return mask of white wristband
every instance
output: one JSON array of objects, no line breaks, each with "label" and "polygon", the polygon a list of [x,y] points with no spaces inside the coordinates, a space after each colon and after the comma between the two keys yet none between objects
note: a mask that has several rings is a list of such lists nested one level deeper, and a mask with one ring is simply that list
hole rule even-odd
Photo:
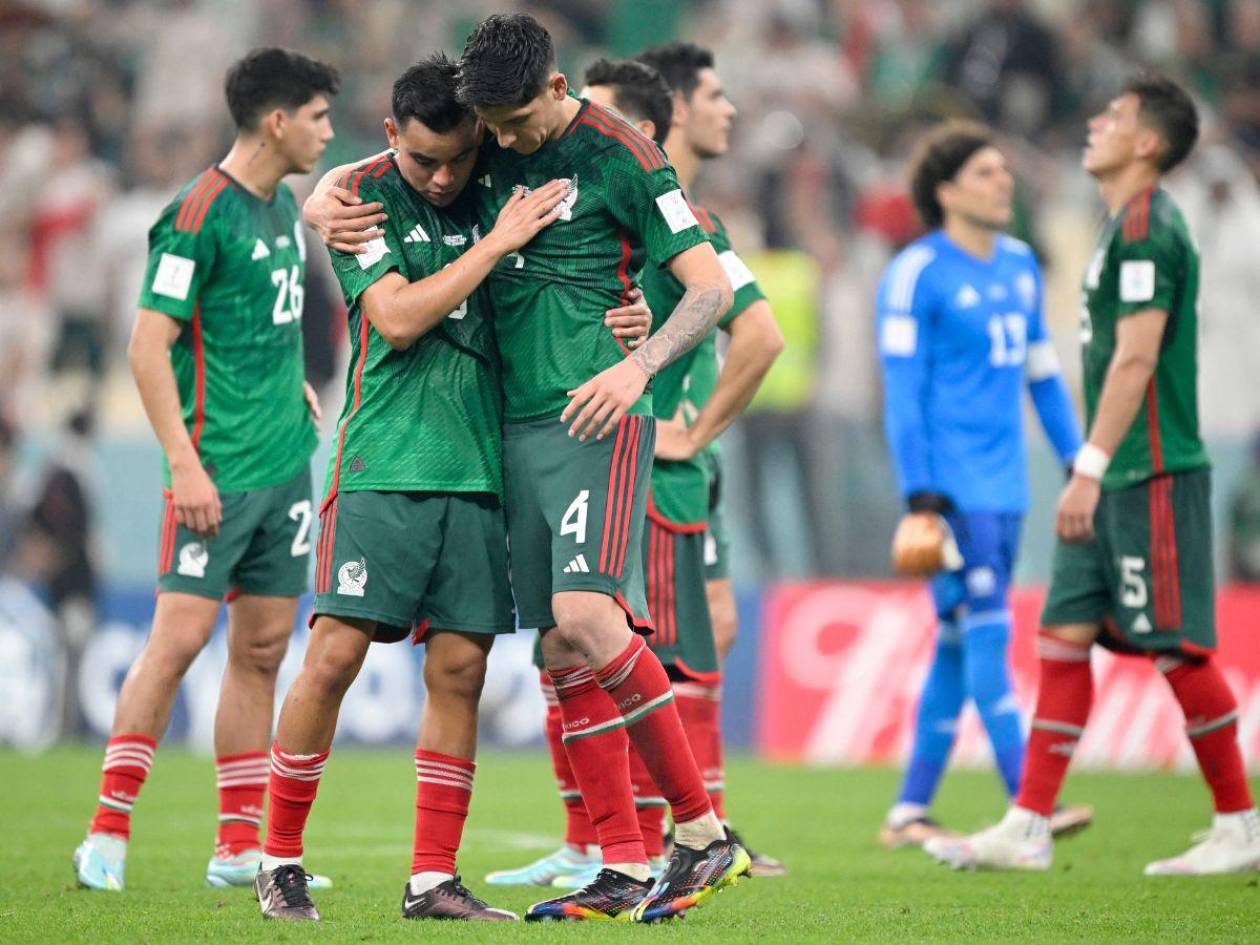
[{"label": "white wristband", "polygon": [[1073,461],[1072,466],[1073,471],[1089,478],[1101,481],[1104,476],[1110,462],[1111,457],[1099,447],[1087,442],[1081,447]]}]

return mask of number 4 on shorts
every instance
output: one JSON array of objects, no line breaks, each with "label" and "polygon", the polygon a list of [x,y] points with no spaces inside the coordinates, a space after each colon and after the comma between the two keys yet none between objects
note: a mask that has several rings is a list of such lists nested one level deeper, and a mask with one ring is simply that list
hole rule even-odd
[{"label": "number 4 on shorts", "polygon": [[575,543],[582,545],[586,543],[587,519],[588,510],[589,490],[580,491],[574,500],[570,503],[561,521],[560,533],[562,537],[569,534],[575,534]]}]

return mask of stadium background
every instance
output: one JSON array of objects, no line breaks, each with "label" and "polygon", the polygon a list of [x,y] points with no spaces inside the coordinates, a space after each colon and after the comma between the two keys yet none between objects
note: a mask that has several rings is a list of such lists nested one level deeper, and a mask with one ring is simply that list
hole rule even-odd
[{"label": "stadium background", "polygon": [[[490,11],[523,8],[547,22],[572,80],[596,54],[629,54],[650,43],[685,37],[713,47],[727,90],[740,110],[730,155],[704,169],[697,195],[720,213],[770,297],[788,346],[748,414],[724,438],[742,634],[728,670],[725,724],[731,742],[775,759],[852,763],[899,756],[932,637],[922,588],[888,581],[887,541],[900,510],[882,435],[871,300],[881,267],[917,230],[901,177],[915,135],[942,115],[975,115],[998,126],[1019,180],[1019,233],[1035,245],[1047,270],[1050,325],[1075,390],[1078,282],[1101,211],[1091,182],[1077,164],[1085,117],[1139,64],[1159,65],[1190,84],[1206,112],[1205,135],[1196,155],[1170,183],[1203,246],[1202,417],[1216,469],[1216,511],[1224,655],[1243,707],[1242,739],[1253,766],[1260,757],[1260,593],[1246,586],[1260,577],[1260,393],[1252,366],[1260,347],[1255,236],[1260,227],[1260,0],[776,0],[507,2],[139,0],[0,2],[0,613],[0,742],[31,748],[108,731],[114,691],[142,639],[151,611],[160,490],[158,452],[124,361],[150,223],[180,184],[223,153],[230,133],[220,85],[227,64],[256,43],[285,44],[339,65],[345,78],[326,166],[379,150],[392,79],[408,62],[437,47],[457,52],[470,26]],[[1082,748],[1082,762],[1103,766],[1188,766],[1175,708],[1155,679],[1120,661],[1105,661],[1093,739]],[[339,738],[372,743],[410,740],[421,701],[418,652],[377,647],[344,712]],[[1027,646],[1051,544],[1050,514],[1063,476],[1032,422],[1033,502],[1021,565],[1016,673],[1026,701],[1035,675]],[[346,350],[343,309],[324,253],[312,252],[304,315],[309,375],[323,395],[325,442],[339,411]],[[492,745],[540,745],[542,703],[527,661],[530,635],[497,646],[486,697],[485,734]],[[171,734],[207,749],[224,649],[221,633],[187,678]],[[967,761],[985,758],[972,721],[960,750]],[[304,631],[298,630],[281,683],[297,667]],[[314,179],[290,180],[302,197]]]}]

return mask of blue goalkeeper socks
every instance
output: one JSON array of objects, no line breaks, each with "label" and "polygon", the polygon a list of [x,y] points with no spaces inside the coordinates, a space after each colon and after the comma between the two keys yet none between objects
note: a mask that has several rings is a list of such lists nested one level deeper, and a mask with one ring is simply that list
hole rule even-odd
[{"label": "blue goalkeeper socks", "polygon": [[999,772],[1009,794],[1013,796],[1017,793],[1022,770],[1025,748],[1025,740],[1019,708],[1013,689],[1009,668],[1008,649],[1011,629],[1010,612],[1005,610],[995,610],[968,616],[963,620],[966,686],[968,694],[974,702],[988,736]]},{"label": "blue goalkeeper socks", "polygon": [[965,698],[964,677],[964,656],[960,631],[957,623],[942,621],[939,626],[935,656],[923,689],[917,715],[914,745],[898,798],[898,804],[930,805],[944,770],[954,741],[959,715]]}]

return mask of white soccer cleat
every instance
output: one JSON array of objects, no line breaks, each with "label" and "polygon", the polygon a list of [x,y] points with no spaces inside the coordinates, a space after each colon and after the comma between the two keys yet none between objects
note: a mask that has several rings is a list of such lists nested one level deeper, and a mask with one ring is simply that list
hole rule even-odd
[{"label": "white soccer cleat", "polygon": [[935,837],[925,841],[923,848],[933,858],[955,869],[1044,870],[1051,866],[1053,847],[1047,818],[1018,807],[1012,807],[997,825],[971,835],[957,838]]},{"label": "white soccer cleat", "polygon": [[74,852],[73,859],[78,884],[84,888],[107,891],[122,891],[125,886],[125,868],[127,841],[119,837],[103,833],[91,833]]},{"label": "white soccer cleat", "polygon": [[[206,876],[207,885],[213,887],[252,887],[262,859],[262,851],[258,849],[249,849],[232,856],[219,857],[216,852],[207,865]],[[307,888],[315,890],[329,889],[333,885],[331,879],[326,876],[307,874]]]},{"label": "white soccer cleat", "polygon": [[599,846],[590,845],[586,851],[579,851],[566,844],[552,853],[517,869],[493,871],[486,876],[486,883],[493,885],[549,886],[558,881],[578,876],[586,876],[590,871],[597,875],[602,864]]},{"label": "white soccer cleat", "polygon": [[1240,873],[1260,869],[1260,825],[1256,809],[1237,814],[1217,814],[1211,829],[1195,836],[1196,843],[1180,856],[1153,862],[1145,867],[1144,874],[1150,876],[1186,876]]}]

